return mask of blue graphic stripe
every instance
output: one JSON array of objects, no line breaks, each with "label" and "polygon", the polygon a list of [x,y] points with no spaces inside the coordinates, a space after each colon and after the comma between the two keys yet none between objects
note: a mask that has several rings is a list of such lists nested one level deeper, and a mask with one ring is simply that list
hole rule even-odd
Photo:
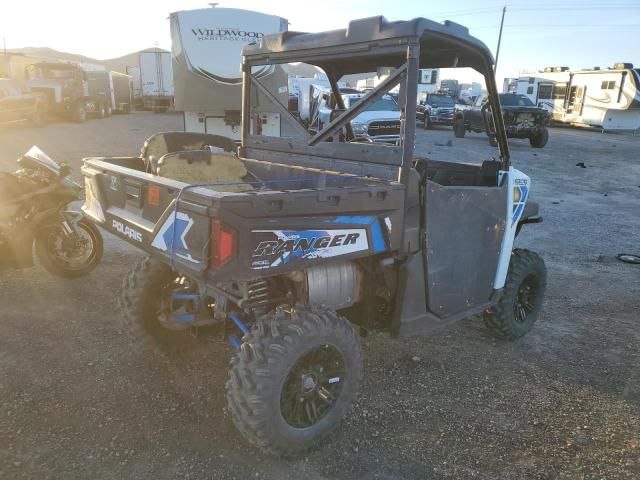
[{"label": "blue graphic stripe", "polygon": [[381,226],[381,225],[379,220],[371,225],[372,247],[374,253],[384,252],[387,249],[385,240]]},{"label": "blue graphic stripe", "polygon": [[376,218],[372,216],[340,216],[327,221],[327,223],[348,224],[368,225],[372,223]]}]

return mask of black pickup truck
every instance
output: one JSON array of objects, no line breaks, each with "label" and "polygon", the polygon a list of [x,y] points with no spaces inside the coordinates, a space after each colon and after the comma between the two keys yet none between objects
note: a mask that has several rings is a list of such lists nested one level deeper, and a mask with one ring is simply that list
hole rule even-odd
[{"label": "black pickup truck", "polygon": [[47,111],[47,99],[43,94],[24,92],[13,80],[1,78],[0,81],[0,123],[29,119],[36,126],[40,126],[44,124]]},{"label": "black pickup truck", "polygon": [[[546,110],[536,107],[527,96],[510,93],[499,94],[506,134],[510,138],[528,138],[531,146],[535,148],[542,148],[547,144],[549,136],[547,126],[549,122],[549,115]],[[473,104],[467,107],[458,106],[454,118],[453,130],[456,137],[462,138],[467,131],[482,132],[487,132],[491,142],[495,142],[495,130],[491,122],[490,109],[486,93],[478,96]]]}]

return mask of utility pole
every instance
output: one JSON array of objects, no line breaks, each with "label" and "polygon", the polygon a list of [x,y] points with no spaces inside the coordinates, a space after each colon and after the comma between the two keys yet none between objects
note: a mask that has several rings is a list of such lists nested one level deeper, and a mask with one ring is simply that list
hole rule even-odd
[{"label": "utility pole", "polygon": [[496,73],[497,69],[499,55],[500,51],[501,41],[503,29],[505,13],[506,13],[507,6],[505,5],[502,10],[502,15],[499,33],[499,35],[496,54],[494,68],[494,74]]}]

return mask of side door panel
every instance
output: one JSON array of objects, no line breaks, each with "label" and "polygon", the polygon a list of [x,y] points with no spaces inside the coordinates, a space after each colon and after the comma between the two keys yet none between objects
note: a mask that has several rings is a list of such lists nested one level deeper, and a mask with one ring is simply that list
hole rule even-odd
[{"label": "side door panel", "polygon": [[498,187],[443,185],[427,179],[425,208],[426,256],[427,301],[429,310],[442,319],[465,310],[483,305],[489,301],[494,289],[494,283],[505,227],[505,217],[508,193],[506,184]]}]

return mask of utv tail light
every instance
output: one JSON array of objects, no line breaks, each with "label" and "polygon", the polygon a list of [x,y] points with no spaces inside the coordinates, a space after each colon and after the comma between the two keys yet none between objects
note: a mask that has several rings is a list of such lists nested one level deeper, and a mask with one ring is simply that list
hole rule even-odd
[{"label": "utv tail light", "polygon": [[232,230],[217,219],[213,219],[211,222],[211,233],[210,256],[210,266],[213,268],[219,268],[226,264],[233,256],[235,250],[236,238],[235,234]]}]

